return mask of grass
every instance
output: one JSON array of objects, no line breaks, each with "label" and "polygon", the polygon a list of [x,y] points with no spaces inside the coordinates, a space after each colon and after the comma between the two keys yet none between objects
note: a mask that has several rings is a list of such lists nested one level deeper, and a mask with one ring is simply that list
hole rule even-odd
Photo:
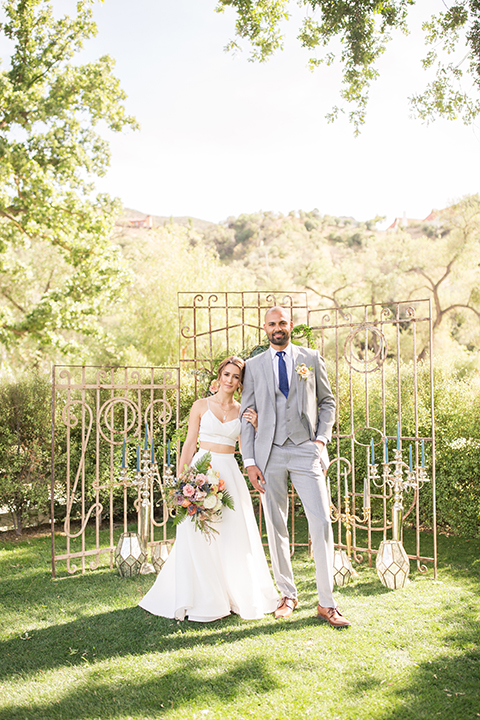
[{"label": "grass", "polygon": [[413,583],[394,593],[381,586],[373,568],[359,567],[360,577],[335,593],[343,612],[354,623],[348,630],[338,631],[315,619],[314,567],[304,551],[294,555],[294,568],[300,591],[300,606],[289,621],[276,621],[270,616],[261,621],[247,622],[234,616],[206,625],[155,618],[136,606],[155,578],[151,575],[125,579],[104,567],[83,575],[50,577],[50,537],[40,537],[0,543],[0,720],[139,720],[188,718],[281,720],[288,718],[415,720],[426,718],[459,719],[480,718],[480,541],[441,537],[439,545],[439,580],[412,572]]}]

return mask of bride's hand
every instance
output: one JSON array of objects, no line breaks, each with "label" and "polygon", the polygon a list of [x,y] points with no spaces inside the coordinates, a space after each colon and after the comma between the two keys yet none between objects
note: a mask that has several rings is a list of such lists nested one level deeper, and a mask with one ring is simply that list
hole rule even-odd
[{"label": "bride's hand", "polygon": [[256,432],[258,425],[258,416],[256,411],[252,408],[249,408],[244,412],[243,417],[244,419],[252,424]]}]

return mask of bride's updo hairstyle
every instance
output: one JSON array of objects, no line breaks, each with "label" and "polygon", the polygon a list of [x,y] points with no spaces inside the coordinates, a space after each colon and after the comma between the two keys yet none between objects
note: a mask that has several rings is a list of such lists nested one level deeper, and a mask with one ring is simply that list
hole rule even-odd
[{"label": "bride's updo hairstyle", "polygon": [[217,375],[217,379],[219,380],[225,368],[229,364],[233,364],[239,369],[240,373],[240,382],[239,389],[242,390],[242,383],[244,374],[245,362],[243,359],[237,356],[229,356],[223,360],[220,364],[218,368]]}]

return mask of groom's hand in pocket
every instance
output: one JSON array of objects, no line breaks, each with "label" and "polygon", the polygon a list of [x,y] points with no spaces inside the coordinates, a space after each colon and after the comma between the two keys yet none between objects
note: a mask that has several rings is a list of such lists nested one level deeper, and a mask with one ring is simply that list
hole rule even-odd
[{"label": "groom's hand in pocket", "polygon": [[249,480],[255,489],[262,494],[266,491],[264,489],[265,481],[263,475],[259,468],[255,465],[251,465],[246,468]]}]

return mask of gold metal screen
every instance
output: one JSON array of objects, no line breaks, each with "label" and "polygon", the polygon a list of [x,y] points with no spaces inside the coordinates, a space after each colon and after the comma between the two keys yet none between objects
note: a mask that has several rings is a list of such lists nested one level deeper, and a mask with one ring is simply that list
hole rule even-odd
[{"label": "gold metal screen", "polygon": [[[415,559],[419,572],[426,572],[425,561],[433,562],[435,577],[437,566],[435,474],[435,439],[433,373],[432,317],[430,300],[412,301],[309,310],[308,321],[314,330],[317,348],[325,358],[337,405],[335,430],[329,450],[332,459],[337,458],[329,474],[336,478],[334,495],[338,500],[344,493],[342,469],[350,465],[347,481],[352,494],[353,512],[361,508],[366,470],[370,458],[372,438],[377,465],[381,468],[390,447],[390,461],[398,442],[407,463],[411,452],[411,467],[421,467],[423,455],[426,459],[426,472],[429,481],[419,491],[415,489],[405,494],[403,518],[415,532],[415,548],[410,548],[409,559]],[[370,564],[381,540],[386,539],[392,524],[391,517],[392,491],[385,483],[381,488],[372,487],[372,512],[367,526],[353,525],[353,556],[360,562],[366,552]],[[424,523],[433,528],[433,553],[426,555],[421,548],[421,528]],[[337,523],[337,545],[345,548],[341,522]]]},{"label": "gold metal screen", "polygon": [[[142,446],[146,430],[150,448],[153,437],[157,480],[151,489],[151,509],[149,527],[149,546],[166,537],[167,512],[157,492],[165,465],[168,439],[178,425],[180,381],[178,368],[137,368],[129,367],[103,368],[83,366],[54,366],[52,381],[52,473],[51,478],[52,570],[54,577],[58,562],[65,561],[68,573],[98,567],[102,556],[107,556],[109,565],[113,566],[115,545],[119,534],[127,530],[128,508],[133,506],[139,512],[139,489],[130,481],[134,479],[137,446]],[[55,532],[58,516],[63,526],[62,550],[56,551]],[[121,476],[122,463],[127,471]]]},{"label": "gold metal screen", "polygon": [[[246,350],[262,342],[264,335],[262,328],[265,311],[276,304],[291,308],[294,325],[306,323],[314,329],[315,345],[325,359],[337,406],[337,415],[332,442],[329,447],[331,466],[333,501],[337,506],[343,491],[345,465],[349,468],[347,481],[354,515],[361,502],[372,437],[380,464],[384,457],[384,443],[395,443],[398,422],[401,444],[407,454],[411,444],[414,461],[418,466],[423,447],[428,461],[429,487],[406,494],[404,519],[415,532],[415,547],[408,557],[415,559],[420,572],[426,572],[425,561],[433,562],[435,576],[437,564],[435,499],[435,449],[431,302],[427,300],[328,308],[309,308],[306,293],[275,292],[213,293],[179,293],[179,356],[182,369],[194,372],[196,390],[198,369],[211,366],[217,356]],[[386,484],[381,488],[372,487],[372,516],[365,527],[354,523],[352,553],[359,563],[366,552],[369,564],[391,527],[390,513],[392,501],[392,490]],[[291,488],[291,550],[308,543],[299,541],[296,531],[298,500]],[[427,555],[421,551],[421,529],[423,522],[433,529],[433,552]],[[337,522],[336,546],[345,547],[341,522]],[[259,523],[262,530],[261,504],[259,505]]]}]

